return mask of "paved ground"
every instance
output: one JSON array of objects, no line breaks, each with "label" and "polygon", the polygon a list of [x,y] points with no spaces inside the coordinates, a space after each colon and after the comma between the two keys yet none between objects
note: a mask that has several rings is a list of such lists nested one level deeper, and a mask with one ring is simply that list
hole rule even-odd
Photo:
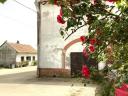
[{"label": "paved ground", "polygon": [[28,67],[21,68],[9,69],[0,69],[0,96],[95,96],[95,91],[96,85],[89,84],[88,83],[86,87],[82,86],[84,85],[78,80],[69,78],[36,78],[36,68],[35,66],[32,66]]}]

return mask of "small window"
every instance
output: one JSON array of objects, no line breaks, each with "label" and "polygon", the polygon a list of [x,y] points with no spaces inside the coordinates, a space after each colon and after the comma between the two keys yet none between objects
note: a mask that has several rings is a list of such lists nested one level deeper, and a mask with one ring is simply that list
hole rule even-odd
[{"label": "small window", "polygon": [[24,56],[21,56],[21,61],[24,61]]},{"label": "small window", "polygon": [[31,56],[27,56],[26,59],[27,61],[31,61]]},{"label": "small window", "polygon": [[35,56],[33,56],[33,61],[35,61]]}]

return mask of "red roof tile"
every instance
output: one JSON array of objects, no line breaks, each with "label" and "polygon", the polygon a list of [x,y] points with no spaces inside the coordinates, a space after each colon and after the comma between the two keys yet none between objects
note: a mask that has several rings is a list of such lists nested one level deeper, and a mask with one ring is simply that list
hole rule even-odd
[{"label": "red roof tile", "polygon": [[13,43],[8,43],[11,47],[15,49],[18,53],[37,53],[37,51],[30,45],[23,44]]}]

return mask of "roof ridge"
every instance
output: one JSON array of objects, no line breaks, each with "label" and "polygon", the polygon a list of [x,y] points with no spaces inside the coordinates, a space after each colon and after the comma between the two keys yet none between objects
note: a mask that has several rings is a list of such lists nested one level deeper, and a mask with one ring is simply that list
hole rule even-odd
[{"label": "roof ridge", "polygon": [[33,46],[29,44],[25,44],[15,43],[7,42],[8,44],[18,52],[21,53],[37,53],[37,51]]},{"label": "roof ridge", "polygon": [[14,44],[25,45],[29,45],[32,46],[30,44],[26,44],[18,43],[6,42],[9,44]]}]

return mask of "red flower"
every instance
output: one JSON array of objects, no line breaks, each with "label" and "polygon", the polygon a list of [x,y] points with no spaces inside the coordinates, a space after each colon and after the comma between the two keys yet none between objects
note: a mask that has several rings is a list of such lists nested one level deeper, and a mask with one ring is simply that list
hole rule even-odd
[{"label": "red flower", "polygon": [[86,41],[86,37],[85,36],[81,36],[80,39],[83,43],[84,42]]},{"label": "red flower", "polygon": [[96,43],[96,39],[91,39],[90,42],[91,45],[94,45]]},{"label": "red flower", "polygon": [[85,65],[83,65],[82,68],[82,74],[85,78],[89,78],[90,76],[90,72],[87,66]]},{"label": "red flower", "polygon": [[57,22],[61,24],[64,24],[65,22],[62,17],[63,16],[58,15],[57,18]]},{"label": "red flower", "polygon": [[89,49],[92,54],[95,50],[95,47],[92,45],[91,46],[90,44]]},{"label": "red flower", "polygon": [[115,2],[119,0],[117,0],[105,0],[109,2]]},{"label": "red flower", "polygon": [[88,54],[85,48],[83,50],[83,54],[87,59],[89,55]]}]

